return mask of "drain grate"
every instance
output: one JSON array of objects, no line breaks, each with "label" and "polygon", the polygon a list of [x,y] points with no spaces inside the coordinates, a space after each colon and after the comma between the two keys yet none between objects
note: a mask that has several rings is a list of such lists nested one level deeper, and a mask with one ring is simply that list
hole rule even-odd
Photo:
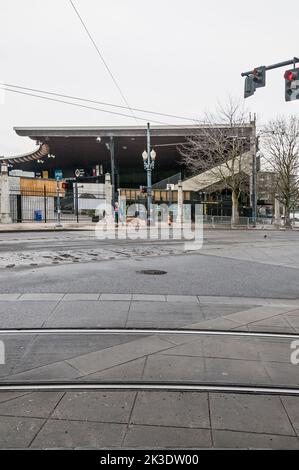
[{"label": "drain grate", "polygon": [[166,271],[156,270],[144,270],[140,271],[137,271],[138,274],[149,275],[166,275],[167,273]]}]

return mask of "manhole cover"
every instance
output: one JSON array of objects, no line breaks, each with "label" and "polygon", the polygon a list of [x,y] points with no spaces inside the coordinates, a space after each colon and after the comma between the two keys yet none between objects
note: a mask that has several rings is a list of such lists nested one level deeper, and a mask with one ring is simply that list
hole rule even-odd
[{"label": "manhole cover", "polygon": [[156,270],[144,270],[140,271],[137,271],[138,274],[151,275],[166,275],[167,273],[166,271]]}]

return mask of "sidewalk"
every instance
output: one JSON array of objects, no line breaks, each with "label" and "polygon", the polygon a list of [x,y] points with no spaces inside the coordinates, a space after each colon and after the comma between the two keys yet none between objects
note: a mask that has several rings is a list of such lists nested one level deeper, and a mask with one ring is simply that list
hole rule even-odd
[{"label": "sidewalk", "polygon": [[[0,224],[0,233],[11,232],[32,232],[39,231],[43,232],[60,231],[65,231],[69,230],[76,231],[94,231],[97,225],[96,223],[78,222],[80,223],[72,222],[62,222],[62,227],[56,227],[56,222],[51,223],[35,222],[25,223]],[[220,225],[215,227],[211,224],[204,224],[204,229],[216,231],[220,230],[231,231],[235,232],[236,231],[268,231],[275,232],[284,231],[286,230],[282,227],[279,229],[271,225],[262,225],[255,227],[250,227],[250,228],[239,226],[234,228],[228,227],[224,225],[218,224]],[[298,231],[299,227],[294,227],[292,231]],[[167,223],[164,227],[168,228]]]},{"label": "sidewalk", "polygon": [[26,223],[0,224],[0,233],[11,232],[48,232],[46,231],[53,232],[53,231],[58,232],[67,230],[82,231],[91,231],[95,230],[96,224],[93,224],[84,222],[80,223],[71,222],[62,223],[62,228],[56,227],[56,223],[49,223],[34,222],[30,223]]},{"label": "sidewalk", "polygon": [[[299,397],[191,392],[147,391],[106,391],[81,392],[0,392],[0,448],[205,448],[299,448]],[[0,335],[7,348],[7,364],[0,367],[1,381],[78,381],[82,380],[107,381],[147,381],[183,383],[188,382],[299,386],[299,369],[290,362],[290,340],[284,339],[201,336],[167,334],[159,335],[150,333],[142,335],[137,334],[87,335]],[[272,331],[299,334],[299,300],[214,297],[167,295],[80,293],[74,294],[64,293],[22,294],[0,294],[0,328],[67,328],[71,327],[128,328],[180,328],[213,330]]]}]

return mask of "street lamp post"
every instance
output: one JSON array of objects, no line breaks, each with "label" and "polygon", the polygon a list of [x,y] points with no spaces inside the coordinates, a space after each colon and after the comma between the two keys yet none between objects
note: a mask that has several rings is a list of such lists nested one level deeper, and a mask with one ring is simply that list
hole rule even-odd
[{"label": "street lamp post", "polygon": [[61,219],[61,204],[60,187],[60,180],[57,178],[56,182],[57,186],[57,221],[56,228],[62,228]]},{"label": "street lamp post", "polygon": [[156,154],[155,150],[151,150],[150,131],[150,125],[148,122],[147,129],[147,151],[145,150],[142,155],[144,163],[144,167],[147,173],[147,202],[148,222],[150,223],[151,218],[152,196],[152,172],[155,166]]}]

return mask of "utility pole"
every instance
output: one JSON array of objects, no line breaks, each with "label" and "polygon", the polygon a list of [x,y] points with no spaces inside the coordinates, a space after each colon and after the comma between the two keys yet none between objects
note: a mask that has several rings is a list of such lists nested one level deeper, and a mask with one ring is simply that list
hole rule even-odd
[{"label": "utility pole", "polygon": [[148,123],[147,126],[147,154],[148,158],[147,163],[147,200],[148,216],[148,220],[150,224],[151,216],[152,196],[152,172],[151,157],[150,152],[151,154],[151,144],[150,127],[150,123]]},{"label": "utility pole", "polygon": [[110,143],[109,148],[110,146],[111,167],[111,175],[112,193],[112,202],[113,210],[115,207],[115,146],[114,139],[111,135],[110,139]]},{"label": "utility pole", "polygon": [[252,126],[252,134],[250,140],[250,148],[252,159],[252,176],[251,187],[252,185],[251,197],[252,215],[253,225],[255,228],[257,221],[257,158],[256,160],[257,152],[257,147],[256,124],[256,117],[253,118],[255,119],[251,122]]}]

